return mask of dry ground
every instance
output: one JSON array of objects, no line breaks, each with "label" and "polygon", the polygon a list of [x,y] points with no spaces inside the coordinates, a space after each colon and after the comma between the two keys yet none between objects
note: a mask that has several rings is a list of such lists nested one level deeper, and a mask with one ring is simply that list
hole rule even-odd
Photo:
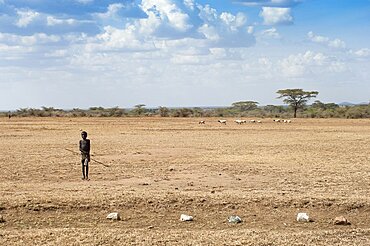
[{"label": "dry ground", "polygon": [[[0,245],[370,245],[370,128],[370,120],[321,120],[299,119],[290,124],[275,123],[270,119],[264,119],[262,124],[246,124],[240,126],[230,122],[225,126],[218,124],[216,119],[207,119],[206,125],[198,125],[198,119],[128,118],[15,118],[1,118],[0,123],[0,213],[7,221],[0,224]],[[64,150],[68,148],[78,151],[81,128],[89,132],[94,158],[111,166],[105,167],[92,161],[90,181],[82,181],[79,156]],[[313,223],[296,223],[295,218],[298,211],[309,213],[315,219]],[[352,222],[352,226],[336,226],[332,224],[333,217],[344,215]],[[107,213],[120,211],[123,221],[113,222],[105,219]],[[245,221],[238,225],[228,224],[227,217],[236,214]],[[182,212],[194,216],[194,222],[179,222]]]}]

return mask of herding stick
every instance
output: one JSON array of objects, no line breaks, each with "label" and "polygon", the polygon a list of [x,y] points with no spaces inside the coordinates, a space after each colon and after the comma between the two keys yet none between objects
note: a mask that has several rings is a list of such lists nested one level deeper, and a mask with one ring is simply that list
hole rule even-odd
[{"label": "herding stick", "polygon": [[[90,161],[91,160],[106,167],[110,167],[110,166],[101,162],[90,157]],[[69,149],[66,148],[64,149],[70,152],[75,154],[79,154],[79,153]]]}]

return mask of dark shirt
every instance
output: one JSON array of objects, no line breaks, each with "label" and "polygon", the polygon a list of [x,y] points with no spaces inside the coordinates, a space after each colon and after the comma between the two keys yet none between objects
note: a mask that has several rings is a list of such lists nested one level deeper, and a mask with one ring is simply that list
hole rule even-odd
[{"label": "dark shirt", "polygon": [[81,152],[81,153],[88,154],[90,153],[90,140],[88,139],[84,140],[80,140],[79,144],[79,148]]}]

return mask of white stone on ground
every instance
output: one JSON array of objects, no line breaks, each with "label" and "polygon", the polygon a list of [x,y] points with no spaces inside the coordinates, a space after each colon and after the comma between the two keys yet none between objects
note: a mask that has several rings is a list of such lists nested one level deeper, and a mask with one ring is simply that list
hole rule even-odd
[{"label": "white stone on ground", "polygon": [[180,219],[180,221],[193,221],[193,217],[185,214],[181,214]]},{"label": "white stone on ground", "polygon": [[336,225],[351,225],[351,224],[344,216],[340,216],[335,218],[333,223]]},{"label": "white stone on ground", "polygon": [[112,213],[108,214],[106,218],[108,219],[115,220],[121,220],[120,214],[117,212]]},{"label": "white stone on ground", "polygon": [[231,223],[241,223],[242,221],[242,219],[238,216],[233,216],[235,215],[231,216],[228,218],[228,222]]},{"label": "white stone on ground", "polygon": [[312,220],[307,213],[298,213],[297,216],[297,222],[311,222]]}]

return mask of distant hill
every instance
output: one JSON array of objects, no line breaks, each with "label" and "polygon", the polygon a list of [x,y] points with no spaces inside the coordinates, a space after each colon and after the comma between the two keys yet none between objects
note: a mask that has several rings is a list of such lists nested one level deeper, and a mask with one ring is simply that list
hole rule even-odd
[{"label": "distant hill", "polygon": [[343,103],[339,103],[338,105],[343,106],[351,106],[362,105],[366,105],[370,104],[366,102],[357,103],[345,102],[341,102]]},{"label": "distant hill", "polygon": [[339,103],[338,105],[343,106],[352,106],[356,105],[356,104],[348,102],[341,102],[343,103]]}]

